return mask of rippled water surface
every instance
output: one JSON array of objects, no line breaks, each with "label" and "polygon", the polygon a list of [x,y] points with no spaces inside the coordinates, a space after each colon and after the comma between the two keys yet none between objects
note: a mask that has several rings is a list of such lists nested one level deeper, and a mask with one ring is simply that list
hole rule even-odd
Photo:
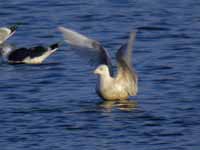
[{"label": "rippled water surface", "polygon": [[130,31],[134,29],[138,29],[137,39],[135,45],[133,62],[139,76],[139,94],[128,102],[115,104],[103,102],[96,94],[94,89],[96,78],[92,73],[93,67],[87,63],[74,53],[72,48],[65,44],[42,65],[9,65],[5,63],[0,64],[0,150],[71,150],[76,149],[99,150],[191,150],[200,150],[200,104],[199,100],[200,92],[200,2],[196,0],[169,1],[153,0],[155,1],[145,0],[136,1],[130,0],[106,0],[98,1],[86,0],[66,1],[54,0],[45,1],[41,0],[0,0],[0,26],[7,26],[16,23],[21,24],[16,33],[9,41],[19,47],[24,46],[28,47],[39,44],[47,45],[61,40],[61,36],[56,28],[61,25],[72,28],[98,40],[111,52],[113,58],[116,51],[126,40]]}]

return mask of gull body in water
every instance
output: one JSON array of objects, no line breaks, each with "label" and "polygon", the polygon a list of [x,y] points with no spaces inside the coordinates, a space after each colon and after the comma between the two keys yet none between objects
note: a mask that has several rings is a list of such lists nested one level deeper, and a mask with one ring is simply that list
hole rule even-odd
[{"label": "gull body in water", "polygon": [[15,26],[5,27],[1,27],[0,30],[0,44],[4,43],[7,39],[13,35],[16,31],[17,26],[13,25]]},{"label": "gull body in water", "polygon": [[16,48],[9,44],[5,43],[1,45],[0,46],[0,54],[2,55],[3,59],[9,63],[14,64],[24,63],[25,64],[40,64],[45,60],[58,49],[59,45],[59,43],[55,43],[47,47],[41,46],[37,46],[30,48]]},{"label": "gull body in water", "polygon": [[135,41],[136,33],[131,31],[130,36],[128,42],[120,47],[116,54],[117,66],[117,71],[115,75],[113,75],[112,65],[111,63],[111,59],[108,52],[99,42],[89,38],[77,32],[67,28],[61,27],[59,27],[59,31],[62,32],[65,41],[70,45],[79,47],[86,48],[91,51],[96,53],[98,56],[100,65],[95,69],[94,73],[100,76],[99,77],[99,78],[97,86],[97,92],[101,98],[102,97],[105,100],[127,100],[129,96],[134,96],[137,94],[138,90],[138,78],[136,73],[133,67],[132,66],[132,53],[133,45]]}]

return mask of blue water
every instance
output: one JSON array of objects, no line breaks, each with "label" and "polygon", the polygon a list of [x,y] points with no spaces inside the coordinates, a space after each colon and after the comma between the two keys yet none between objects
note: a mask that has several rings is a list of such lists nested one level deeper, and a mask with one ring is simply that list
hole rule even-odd
[{"label": "blue water", "polygon": [[0,150],[73,150],[77,149],[100,150],[200,150],[200,104],[199,100],[200,94],[200,2],[196,0],[169,1],[157,0],[152,1],[148,0],[133,1],[129,0],[104,0],[100,1],[84,0],[70,1],[50,0],[46,1],[40,0],[0,0],[0,26],[7,26],[16,23],[21,24],[15,35],[7,41],[19,47],[25,46],[29,47],[39,44],[49,45],[62,39],[57,27],[61,25],[74,29],[98,40],[110,51],[113,58],[116,51],[126,40],[130,31],[137,28],[138,32],[133,57],[133,62],[139,76],[139,92],[137,96],[131,98],[130,103],[125,105],[105,103],[96,95],[95,90],[96,77],[92,73],[94,67],[87,63],[74,53],[72,48],[65,44],[42,65],[9,65],[5,63],[0,64]]}]

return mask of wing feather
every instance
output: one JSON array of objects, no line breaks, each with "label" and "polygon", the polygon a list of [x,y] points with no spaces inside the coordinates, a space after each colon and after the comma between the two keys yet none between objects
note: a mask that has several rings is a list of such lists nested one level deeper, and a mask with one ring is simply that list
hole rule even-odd
[{"label": "wing feather", "polygon": [[137,82],[138,78],[136,73],[133,67],[132,66],[132,61],[131,63],[132,57],[132,51],[135,40],[136,34],[135,32],[131,32],[129,39],[127,43],[121,46],[116,55],[117,59],[118,71],[116,78],[119,82],[119,80],[123,82],[123,83],[130,95],[136,95],[137,91]]},{"label": "wing feather", "polygon": [[0,44],[2,44],[8,37],[9,39],[10,33],[11,35],[11,30],[9,28],[3,27],[1,28],[0,29]]},{"label": "wing feather", "polygon": [[58,29],[63,35],[65,42],[73,46],[79,47],[84,49],[81,50],[83,51],[78,51],[79,55],[84,56],[89,56],[93,63],[104,64],[108,65],[109,68],[112,75],[112,66],[111,59],[108,52],[101,44],[101,43],[95,40],[89,38],[77,32],[65,27],[59,27]]}]

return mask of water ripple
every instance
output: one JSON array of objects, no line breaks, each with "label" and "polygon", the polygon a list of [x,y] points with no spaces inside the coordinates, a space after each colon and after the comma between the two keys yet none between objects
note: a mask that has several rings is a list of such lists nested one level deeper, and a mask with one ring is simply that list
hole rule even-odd
[{"label": "water ripple", "polygon": [[21,23],[15,35],[8,40],[19,47],[29,47],[39,44],[47,45],[58,41],[62,38],[56,28],[61,25],[77,30],[101,42],[111,53],[111,57],[115,56],[116,51],[126,40],[130,31],[138,29],[133,58],[134,64],[139,77],[139,93],[129,101],[123,102],[104,102],[95,94],[96,77],[91,73],[95,66],[90,66],[78,57],[67,44],[62,45],[58,52],[53,55],[41,65],[11,65],[4,63],[0,64],[1,75],[0,80],[0,145],[6,150],[14,149],[18,150],[53,149],[57,150],[76,149],[113,149],[117,150],[126,149],[133,149],[138,150],[145,149],[162,150],[168,149],[179,150],[187,149],[198,150],[199,146],[200,127],[199,110],[199,74],[200,61],[199,48],[199,2],[194,0],[172,1],[149,1],[145,0],[137,1],[94,1],[90,0],[82,1],[51,1],[31,0],[11,1],[1,1],[0,10],[1,26],[6,26]]}]

